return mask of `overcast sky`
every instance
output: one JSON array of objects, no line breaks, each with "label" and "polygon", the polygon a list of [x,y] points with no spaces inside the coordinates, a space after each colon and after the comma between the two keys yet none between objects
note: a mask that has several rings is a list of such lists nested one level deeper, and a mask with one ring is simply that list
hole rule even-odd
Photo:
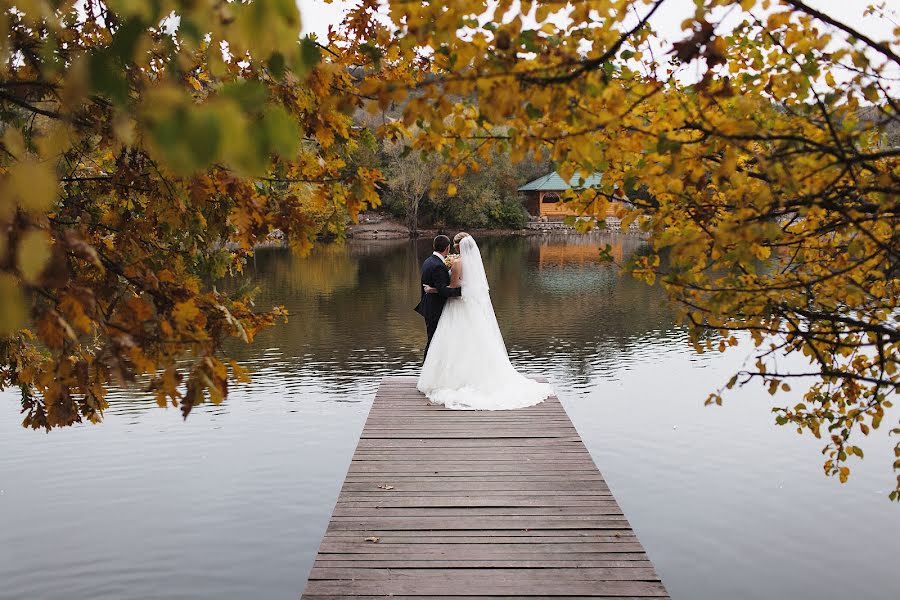
[{"label": "overcast sky", "polygon": [[[808,4],[842,22],[849,24],[877,40],[891,39],[894,25],[888,21],[874,16],[862,17],[865,7],[875,0],[807,0]],[[330,25],[337,25],[340,21],[344,10],[356,3],[336,1],[330,4],[320,0],[297,0],[301,13],[304,32],[314,32],[324,37]],[[680,23],[694,12],[694,0],[668,0],[653,17],[652,24],[656,30],[670,41],[680,39]]]}]

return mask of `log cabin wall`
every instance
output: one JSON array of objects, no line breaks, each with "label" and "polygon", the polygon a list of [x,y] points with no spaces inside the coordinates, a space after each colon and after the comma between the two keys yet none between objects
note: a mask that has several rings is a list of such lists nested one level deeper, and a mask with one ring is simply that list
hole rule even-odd
[{"label": "log cabin wall", "polygon": [[[551,220],[562,219],[568,216],[581,214],[573,205],[566,205],[559,200],[563,191],[534,191],[525,193],[525,207],[528,213],[533,217],[546,217]],[[617,202],[610,202],[606,215],[608,217],[614,216],[621,203]]]}]

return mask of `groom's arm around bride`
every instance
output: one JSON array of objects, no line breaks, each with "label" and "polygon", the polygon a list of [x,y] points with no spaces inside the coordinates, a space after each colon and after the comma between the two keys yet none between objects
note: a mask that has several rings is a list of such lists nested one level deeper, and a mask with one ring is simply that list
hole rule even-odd
[{"label": "groom's arm around bride", "polygon": [[[432,295],[437,295],[442,296],[445,300],[454,297],[461,297],[461,287],[450,287],[452,279],[450,272],[443,261],[441,260],[439,264],[433,267],[433,276],[429,279],[434,283],[428,283],[423,280],[423,293],[425,296]],[[435,289],[434,294],[429,294],[424,291],[424,283]]]},{"label": "groom's arm around bride", "polygon": [[[450,288],[450,272],[444,262],[450,247],[450,241],[448,237],[441,235],[435,238],[433,244],[434,252],[424,261],[421,271],[421,282],[423,286],[419,303],[414,309],[425,318],[427,336],[429,343],[436,329],[445,303],[448,298],[461,296],[461,288]],[[424,290],[424,284],[436,289],[437,293],[427,295]]]}]

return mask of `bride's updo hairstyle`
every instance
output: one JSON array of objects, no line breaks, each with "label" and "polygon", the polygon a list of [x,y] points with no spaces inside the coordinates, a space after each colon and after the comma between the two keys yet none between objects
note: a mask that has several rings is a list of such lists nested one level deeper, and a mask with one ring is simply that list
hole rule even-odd
[{"label": "bride's updo hairstyle", "polygon": [[466,238],[467,237],[472,237],[466,232],[459,232],[459,233],[455,235],[453,239],[454,245],[458,246],[462,239]]}]

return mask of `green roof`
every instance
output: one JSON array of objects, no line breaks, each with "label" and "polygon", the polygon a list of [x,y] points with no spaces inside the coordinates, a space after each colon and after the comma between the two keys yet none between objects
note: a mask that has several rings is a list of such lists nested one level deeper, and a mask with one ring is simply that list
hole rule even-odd
[{"label": "green roof", "polygon": [[583,177],[579,174],[574,175],[567,184],[558,173],[555,171],[527,183],[517,189],[521,192],[532,191],[563,191],[572,188],[581,189],[599,186],[602,177],[602,173],[596,172],[586,177],[581,186],[578,181]]}]

